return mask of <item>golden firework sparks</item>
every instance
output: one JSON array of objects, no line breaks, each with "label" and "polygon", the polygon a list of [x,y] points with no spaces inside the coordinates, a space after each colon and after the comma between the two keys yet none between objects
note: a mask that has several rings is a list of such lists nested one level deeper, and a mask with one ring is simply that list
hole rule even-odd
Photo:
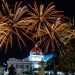
[{"label": "golden firework sparks", "polygon": [[67,38],[66,43],[67,44],[70,40],[75,38],[75,29],[74,18],[73,18],[72,22],[70,22],[69,26],[70,24],[70,30],[67,30],[67,32],[68,36],[64,37]]},{"label": "golden firework sparks", "polygon": [[39,35],[40,29],[44,28],[45,26],[47,29],[47,25],[49,25],[55,22],[56,20],[59,16],[62,17],[64,16],[59,14],[63,11],[57,11],[55,8],[55,4],[54,6],[52,1],[46,8],[45,8],[43,4],[42,3],[39,7],[36,3],[35,1],[33,6],[29,5],[30,9],[29,11],[30,17],[29,17],[26,19],[33,20],[33,24],[27,29],[31,29],[29,30],[34,29],[32,30],[36,29],[34,30],[38,32],[38,36]]},{"label": "golden firework sparks", "polygon": [[[38,43],[38,45],[41,45],[42,43],[42,49],[44,47],[46,51],[49,50],[50,47],[50,50],[54,51],[55,49],[56,51],[56,47],[57,47],[61,55],[62,53],[61,49],[62,45],[61,47],[62,43],[64,45],[65,44],[67,40],[65,42],[66,37],[65,39],[66,35],[68,38],[69,33],[68,35],[69,27],[68,23],[63,23],[61,22],[61,18],[59,18],[61,17],[57,18],[56,22],[51,25],[48,25],[48,28],[44,27],[46,28],[40,30],[40,33],[39,38],[41,38],[41,39]],[[34,39],[37,35],[37,34],[36,32],[35,35],[33,37]]]},{"label": "golden firework sparks", "polygon": [[[7,2],[6,2],[3,0],[2,1],[2,6],[4,14],[3,15],[0,11],[0,47],[2,47],[4,43],[6,46],[6,50],[8,48],[8,44],[10,44],[12,48],[12,40],[14,39],[12,35],[14,34],[16,37],[18,41],[18,43],[21,49],[21,47],[20,40],[24,45],[25,47],[25,43],[21,35],[20,34],[20,33],[27,37],[28,39],[32,40],[27,34],[28,30],[27,32],[28,24],[29,24],[32,22],[28,20],[25,20],[26,17],[24,16],[23,15],[28,11],[26,6],[21,7],[21,5],[20,7],[21,1],[20,3],[16,2],[15,5],[14,9],[10,9],[10,7]],[[29,33],[31,34],[30,31]]]},{"label": "golden firework sparks", "polygon": [[[7,50],[9,44],[12,48],[12,40],[14,39],[13,37],[13,33],[16,36],[18,43],[21,49],[21,45],[20,41],[25,45],[23,46],[27,46],[25,44],[25,40],[24,42],[22,35],[26,36],[27,38],[33,41],[32,38],[35,39],[33,38],[37,38],[39,42],[37,42],[38,45],[43,44],[41,45],[45,47],[45,50],[48,50],[50,46],[53,49],[51,50],[55,50],[55,46],[60,49],[61,45],[62,42],[63,44],[67,43],[67,42],[73,35],[75,38],[75,30],[71,30],[71,29],[68,23],[63,23],[61,22],[61,18],[64,16],[60,14],[62,11],[57,11],[55,7],[55,4],[54,6],[52,1],[47,7],[44,7],[44,6],[42,3],[39,7],[36,3],[35,1],[33,6],[29,5],[29,9],[25,6],[20,6],[22,2],[18,3],[17,1],[15,4],[14,9],[9,7],[8,3],[3,0],[2,1],[3,14],[0,10],[0,47],[2,47],[5,43],[6,47]],[[31,38],[27,35],[31,34],[34,36]],[[27,18],[26,16],[22,16],[26,14],[27,14],[28,14]],[[60,53],[62,52],[60,51],[59,51]],[[30,31],[32,32],[29,32]]]}]

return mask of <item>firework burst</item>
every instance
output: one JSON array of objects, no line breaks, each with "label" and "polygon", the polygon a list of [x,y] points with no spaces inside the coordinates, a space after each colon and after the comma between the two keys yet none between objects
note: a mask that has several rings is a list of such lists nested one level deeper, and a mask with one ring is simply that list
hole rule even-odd
[{"label": "firework burst", "polygon": [[[64,42],[65,38],[65,35],[66,35],[68,30],[67,30],[69,26],[65,23],[62,23],[62,20],[61,20],[64,16],[60,14],[62,11],[57,11],[55,7],[55,4],[54,6],[52,1],[46,8],[45,8],[43,4],[42,3],[39,7],[36,3],[35,1],[33,6],[29,5],[29,9],[31,9],[29,11],[30,17],[26,18],[29,20],[33,20],[33,24],[27,29],[32,30],[36,31],[35,32],[33,38],[37,38],[38,40],[36,41],[40,40],[41,41],[37,42],[38,45],[41,44],[42,48],[45,48],[45,50],[49,50],[49,48],[53,51],[55,51],[57,46],[58,50],[59,49],[60,54],[62,54],[62,51],[60,50],[61,48],[61,44],[65,44],[65,40]],[[65,31],[65,34],[63,34],[64,33]]]},{"label": "firework burst", "polygon": [[[51,50],[51,51],[56,53],[57,52],[59,52],[62,56],[63,51],[61,49],[64,44],[65,46],[65,44],[67,40],[66,39],[68,36],[69,27],[68,23],[63,23],[61,22],[61,18],[57,18],[56,22],[51,25],[48,25],[48,28],[44,27],[46,28],[40,30],[40,33],[39,38],[41,38],[39,42],[36,44],[43,46],[41,47],[45,49],[45,51]],[[34,39],[37,35],[37,34],[36,32],[35,35],[33,37]],[[67,37],[66,38],[66,36],[67,36]],[[56,51],[56,50],[57,50],[58,51]]]},{"label": "firework burst", "polygon": [[36,31],[38,34],[38,35],[41,33],[39,33],[42,28],[47,28],[48,26],[49,25],[55,22],[56,20],[59,16],[62,17],[64,16],[59,14],[63,11],[57,11],[55,8],[55,4],[54,6],[52,1],[46,8],[45,8],[43,4],[42,3],[39,7],[36,3],[35,1],[33,6],[29,5],[29,9],[31,9],[29,11],[30,17],[26,18],[29,20],[33,20],[33,24],[27,29],[31,30],[32,29]]},{"label": "firework burst", "polygon": [[2,6],[3,10],[2,8],[3,11],[0,12],[0,47],[2,47],[4,43],[6,46],[6,50],[8,47],[8,45],[9,43],[12,48],[12,40],[14,39],[12,35],[14,34],[16,37],[18,41],[18,43],[21,49],[21,47],[20,40],[22,42],[25,47],[25,43],[21,35],[19,34],[22,34],[28,38],[29,40],[30,38],[27,34],[28,30],[27,32],[28,24],[30,24],[30,21],[29,20],[25,20],[25,17],[23,16],[27,11],[27,7],[25,6],[21,7],[20,4],[21,6],[21,1],[20,3],[16,2],[15,5],[14,9],[11,8],[10,10],[10,7],[7,2],[6,2],[3,0],[2,1]]},{"label": "firework burst", "polygon": [[[71,30],[71,29],[68,23],[63,23],[61,19],[63,17],[65,17],[59,13],[63,12],[61,11],[57,11],[55,8],[55,4],[54,6],[52,1],[46,8],[42,3],[40,6],[38,6],[35,1],[33,6],[29,5],[28,8],[25,6],[21,6],[22,1],[21,3],[20,1],[20,3],[16,2],[14,8],[11,8],[9,4],[8,6],[8,3],[3,0],[2,1],[2,11],[0,11],[0,46],[1,48],[4,44],[5,45],[7,50],[9,44],[11,48],[12,47],[13,41],[13,35],[17,37],[14,38],[16,38],[18,43],[21,49],[21,44],[22,42],[25,47],[26,45],[24,39],[23,41],[24,36],[29,39],[33,41],[33,40],[37,39],[37,44],[42,46],[43,49],[44,47],[46,52],[47,50],[48,52],[49,48],[54,52],[55,51],[56,53],[56,49],[57,47],[60,53],[61,54],[62,54],[61,47],[62,44],[66,44],[70,38],[75,37],[75,30]],[[31,38],[28,36],[32,35],[32,37]],[[26,13],[26,17],[25,15]]]}]

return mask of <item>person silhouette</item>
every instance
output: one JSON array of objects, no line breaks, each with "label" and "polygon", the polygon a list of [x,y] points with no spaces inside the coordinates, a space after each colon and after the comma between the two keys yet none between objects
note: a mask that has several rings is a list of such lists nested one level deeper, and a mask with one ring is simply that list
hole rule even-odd
[{"label": "person silhouette", "polygon": [[9,69],[9,74],[7,75],[16,75],[15,66],[14,68],[13,64],[9,67],[8,71]]}]

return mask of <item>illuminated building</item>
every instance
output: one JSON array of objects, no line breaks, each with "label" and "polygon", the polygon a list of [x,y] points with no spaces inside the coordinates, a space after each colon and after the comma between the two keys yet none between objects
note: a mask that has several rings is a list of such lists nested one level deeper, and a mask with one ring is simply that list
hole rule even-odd
[{"label": "illuminated building", "polygon": [[[32,50],[30,52],[30,56],[27,58],[20,60],[12,58],[10,58],[7,62],[8,64],[8,68],[13,64],[15,68],[16,68],[18,73],[20,73],[20,74],[28,72],[26,73],[32,73],[29,71],[33,71],[32,70],[40,68],[41,66],[40,62],[43,60],[44,62],[52,58],[54,56],[50,55],[52,56],[48,55],[43,55],[42,51],[36,44],[34,48],[32,48]],[[19,71],[20,72],[18,72],[18,71]]]},{"label": "illuminated building", "polygon": [[[13,64],[15,68],[16,68],[18,73],[22,74],[22,73],[26,72],[30,73],[31,69],[32,70],[35,68],[41,67],[40,64],[40,63],[44,58],[44,56],[41,49],[36,45],[35,45],[34,49],[33,47],[30,53],[30,56],[27,58],[20,60],[12,58],[11,58],[7,61],[8,65],[8,68]],[[18,71],[19,69],[19,73]],[[28,71],[29,71],[29,72],[28,72]]]}]

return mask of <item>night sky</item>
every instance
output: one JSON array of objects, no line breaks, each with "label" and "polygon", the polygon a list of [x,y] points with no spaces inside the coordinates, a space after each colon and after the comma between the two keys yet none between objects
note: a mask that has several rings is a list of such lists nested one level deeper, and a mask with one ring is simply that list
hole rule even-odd
[{"label": "night sky", "polygon": [[[21,59],[25,57],[29,56],[29,54],[30,50],[34,47],[34,43],[33,45],[32,41],[28,40],[30,41],[26,41],[27,47],[26,45],[26,49],[23,45],[22,49],[20,49],[15,41],[17,40],[13,40],[14,44],[13,42],[13,47],[12,48],[8,48],[7,52],[5,54],[4,49],[3,47],[0,51],[0,60],[3,60],[0,62],[4,62],[9,58],[13,57]],[[47,5],[48,3],[49,5],[49,2],[53,1],[56,6],[58,10],[60,10],[64,11],[64,15],[70,17],[71,18],[75,17],[75,10],[74,6],[75,8],[75,4],[74,0],[37,0],[38,5],[39,4],[42,3]],[[23,0],[26,5],[29,3],[32,4],[34,0]],[[17,0],[7,0],[8,2],[9,3],[13,5],[13,3]],[[16,1],[20,1],[22,0],[18,0]]]}]

